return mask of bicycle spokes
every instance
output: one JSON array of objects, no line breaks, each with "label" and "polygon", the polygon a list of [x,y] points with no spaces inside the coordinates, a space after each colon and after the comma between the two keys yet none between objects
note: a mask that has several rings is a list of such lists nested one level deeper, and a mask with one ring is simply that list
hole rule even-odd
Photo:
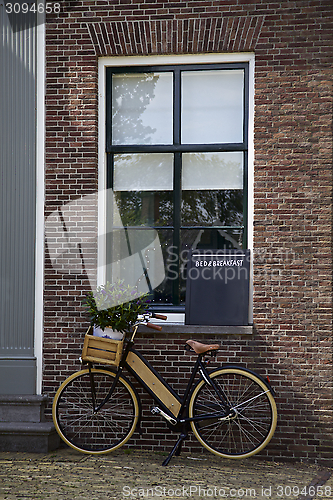
[{"label": "bicycle spokes", "polygon": [[[126,442],[133,433],[139,417],[139,408],[137,398],[130,385],[120,378],[110,398],[106,399],[116,375],[103,369],[92,369],[94,384],[94,396],[97,406],[93,407],[91,401],[91,381],[88,369],[84,370],[69,378],[60,388],[56,396],[54,404],[54,419],[57,430],[67,444],[80,451],[92,453],[104,453],[117,448]],[[104,402],[103,406],[99,408],[96,407]]]},{"label": "bicycle spokes", "polygon": [[[221,369],[212,375],[215,385],[227,398],[231,408],[229,413],[224,416],[214,416],[209,420],[204,419],[197,421],[196,419],[191,424],[196,435],[203,445],[215,453],[223,456],[236,457],[249,456],[261,450],[269,441],[274,431],[276,423],[276,407],[270,392],[256,376],[248,375],[245,371],[234,369]],[[218,406],[222,407],[214,388],[203,382],[195,393],[191,408],[194,417],[203,417],[209,411]]]}]

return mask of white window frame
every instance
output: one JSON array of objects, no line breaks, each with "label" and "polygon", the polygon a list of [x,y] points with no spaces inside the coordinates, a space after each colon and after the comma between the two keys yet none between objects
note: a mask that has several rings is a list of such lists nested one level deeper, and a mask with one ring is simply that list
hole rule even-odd
[{"label": "white window frame", "polygon": [[[104,235],[106,230],[106,220],[105,216],[106,210],[103,193],[106,188],[106,168],[107,156],[105,151],[106,125],[106,67],[115,67],[144,66],[169,65],[235,63],[249,63],[249,99],[248,122],[248,213],[247,236],[248,246],[253,256],[253,229],[254,207],[254,83],[255,57],[254,53],[214,54],[168,55],[101,57],[98,61],[98,94],[99,98],[98,141],[98,187],[100,194],[98,212],[98,235]],[[97,259],[97,284],[105,284],[105,268],[104,264],[106,256],[105,248],[99,245]],[[253,322],[252,312],[253,306],[253,257],[251,261],[250,284],[249,323]],[[184,324],[184,314],[173,313],[168,315],[168,322]]]}]

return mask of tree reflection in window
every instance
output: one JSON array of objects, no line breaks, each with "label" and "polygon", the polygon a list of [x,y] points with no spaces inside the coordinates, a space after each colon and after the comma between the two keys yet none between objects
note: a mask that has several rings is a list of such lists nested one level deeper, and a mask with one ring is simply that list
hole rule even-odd
[{"label": "tree reflection in window", "polygon": [[157,144],[172,144],[172,73],[129,73],[125,74],[114,74],[112,78],[112,145],[125,145],[134,144],[138,145]]}]

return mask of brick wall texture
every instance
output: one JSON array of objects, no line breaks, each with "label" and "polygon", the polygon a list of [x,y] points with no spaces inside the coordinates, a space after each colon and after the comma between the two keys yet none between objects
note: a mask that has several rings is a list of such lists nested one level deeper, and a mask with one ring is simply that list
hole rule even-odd
[{"label": "brick wall texture", "polygon": [[[277,394],[279,421],[275,436],[269,445],[260,455],[272,459],[298,459],[331,463],[333,454],[332,407],[332,64],[333,5],[331,0],[183,0],[114,0],[108,1],[61,1],[61,14],[48,14],[46,27],[46,217],[61,205],[97,191],[98,89],[98,58],[102,56],[253,52],[255,56],[254,273],[254,334],[245,338],[240,336],[197,337],[197,340],[220,341],[223,345],[218,361],[240,363],[270,377]],[[78,359],[88,321],[81,305],[82,296],[89,290],[89,283],[83,270],[67,274],[54,269],[46,252],[45,278],[43,392],[53,397],[55,390],[68,374],[79,368]],[[137,346],[176,389],[182,387],[191,363],[183,348],[187,336],[181,333],[174,335],[140,335]],[[135,434],[129,445],[150,449],[169,450],[175,438],[158,417],[150,418],[151,400],[144,395],[143,435]],[[185,442],[188,450],[200,449],[193,438]],[[91,219],[92,229],[98,222],[92,210]],[[95,265],[93,248],[90,265]]]}]

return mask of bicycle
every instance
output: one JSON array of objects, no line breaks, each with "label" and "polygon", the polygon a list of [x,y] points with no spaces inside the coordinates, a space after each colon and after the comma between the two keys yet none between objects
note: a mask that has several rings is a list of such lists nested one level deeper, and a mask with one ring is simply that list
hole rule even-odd
[{"label": "bicycle", "polygon": [[[249,457],[261,451],[271,440],[277,424],[277,409],[270,381],[246,368],[234,365],[227,365],[207,371],[208,357],[214,357],[220,348],[218,344],[207,345],[191,340],[186,341],[185,349],[198,356],[183,396],[179,396],[138,351],[134,349],[134,339],[140,324],[162,331],[161,326],[149,322],[152,317],[166,320],[165,316],[149,313],[138,317],[130,338],[125,340],[125,346],[120,342],[90,336],[90,351],[86,349],[83,359],[87,366],[69,376],[60,386],[55,396],[52,411],[55,428],[65,443],[77,451],[92,454],[104,454],[118,449],[130,439],[141,419],[141,403],[137,391],[123,373],[126,368],[154,400],[156,404],[150,411],[164,418],[169,429],[180,433],[176,443],[162,465],[167,465],[173,456],[180,454],[182,444],[191,429],[199,442],[209,451],[223,458],[241,459]],[[111,352],[114,357],[113,366],[94,367],[93,361],[106,362]],[[198,374],[199,380],[194,382]]]}]

